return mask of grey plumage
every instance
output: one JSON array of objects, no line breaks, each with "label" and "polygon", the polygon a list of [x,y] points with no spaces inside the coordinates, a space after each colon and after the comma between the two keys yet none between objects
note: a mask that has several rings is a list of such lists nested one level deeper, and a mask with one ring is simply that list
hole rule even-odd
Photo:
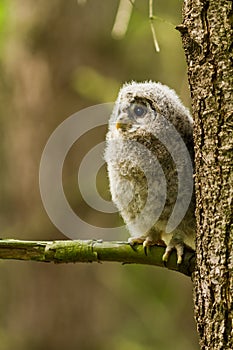
[{"label": "grey plumage", "polygon": [[181,263],[183,254],[184,244],[194,249],[195,225],[194,211],[195,207],[195,198],[193,194],[193,183],[192,179],[194,154],[193,147],[193,122],[189,112],[183,105],[174,91],[162,84],[152,82],[138,83],[134,82],[130,84],[125,84],[120,91],[109,121],[109,130],[106,137],[107,143],[105,154],[105,159],[107,163],[112,199],[118,208],[127,226],[131,236],[129,240],[130,244],[143,243],[144,247],[151,245],[165,243],[167,247],[162,260],[167,260],[171,251],[176,248],[178,258],[176,262]]}]

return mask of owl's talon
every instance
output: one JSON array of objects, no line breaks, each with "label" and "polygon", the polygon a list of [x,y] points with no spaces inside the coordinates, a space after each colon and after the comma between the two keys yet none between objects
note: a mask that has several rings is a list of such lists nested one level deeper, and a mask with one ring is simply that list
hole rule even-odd
[{"label": "owl's talon", "polygon": [[165,252],[162,257],[162,261],[165,263],[167,263],[170,253],[166,252]]},{"label": "owl's talon", "polygon": [[150,238],[148,237],[144,240],[143,244],[144,252],[147,257],[148,248],[150,248],[150,247],[155,245],[157,243],[155,242]]},{"label": "owl's talon", "polygon": [[130,237],[128,240],[128,242],[133,249],[135,248],[133,248],[135,244],[141,244],[143,245],[143,249],[146,256],[147,256],[148,248],[149,247],[150,247],[156,244],[157,243],[152,240],[152,239],[148,237],[144,238],[145,237],[139,238],[134,238]]},{"label": "owl's talon", "polygon": [[182,256],[178,255],[177,259],[177,263],[178,265],[182,263]]},{"label": "owl's talon", "polygon": [[145,242],[144,240],[143,245],[144,254],[147,256],[147,247],[148,247],[145,243],[144,245]]},{"label": "owl's talon", "polygon": [[174,240],[172,239],[169,243],[162,258],[163,261],[166,262],[168,261],[170,255],[173,250],[176,250],[177,254],[177,265],[180,265],[182,262],[182,258],[184,251],[184,243],[182,242],[178,242],[178,243]]},{"label": "owl's talon", "polygon": [[133,242],[129,242],[128,240],[128,243],[133,250],[134,251],[136,252],[137,250],[137,248],[136,248],[134,243]]}]

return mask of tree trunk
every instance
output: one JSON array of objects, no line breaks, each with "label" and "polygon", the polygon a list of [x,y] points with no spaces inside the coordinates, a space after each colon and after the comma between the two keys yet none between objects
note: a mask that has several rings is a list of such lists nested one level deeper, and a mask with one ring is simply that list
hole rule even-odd
[{"label": "tree trunk", "polygon": [[197,207],[196,211],[197,229],[196,252],[197,256],[196,269],[193,275],[194,287],[195,314],[201,349],[233,349],[233,235],[232,192],[232,151],[233,147],[232,124],[232,78],[233,74],[232,59],[232,2],[225,0],[185,0],[183,10],[183,24],[177,28],[181,33],[188,66],[188,72],[192,101],[193,116],[195,124],[194,131],[195,136],[196,187]]}]

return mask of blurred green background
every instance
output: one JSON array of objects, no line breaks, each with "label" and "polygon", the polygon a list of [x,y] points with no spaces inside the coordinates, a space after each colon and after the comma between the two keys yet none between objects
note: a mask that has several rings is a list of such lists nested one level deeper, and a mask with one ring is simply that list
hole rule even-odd
[{"label": "blurred green background", "polygon": [[[111,33],[118,6],[118,0],[87,0],[85,6],[78,5],[77,1],[49,0],[0,0],[0,142],[0,180],[1,208],[0,212],[1,238],[12,238],[36,240],[67,239],[50,221],[42,205],[39,189],[38,172],[41,155],[46,142],[53,130],[70,115],[90,105],[114,100],[122,83],[126,81],[150,79],[164,83],[175,89],[188,107],[189,103],[185,61],[179,34],[174,27],[181,22],[181,0],[157,0],[155,28],[161,50],[159,54],[155,52],[148,20],[148,1],[137,0],[126,36],[121,40],[113,40]],[[124,266],[117,264],[52,265],[33,262],[0,261],[0,350],[40,350],[44,349],[117,350],[188,350],[198,349],[196,332],[193,318],[192,295],[192,283],[188,278],[176,273],[153,267],[143,266]],[[91,208],[85,207],[77,190],[75,163],[83,157],[83,152],[100,137],[104,140],[105,130],[101,130],[100,135],[85,137],[72,149],[64,167],[64,186],[68,198],[77,212],[84,210],[85,217],[107,226],[119,219],[116,215],[99,218]],[[107,179],[104,170],[99,185],[106,194]],[[122,238],[127,239],[128,235],[125,231]],[[116,240],[120,237],[108,237]]]}]

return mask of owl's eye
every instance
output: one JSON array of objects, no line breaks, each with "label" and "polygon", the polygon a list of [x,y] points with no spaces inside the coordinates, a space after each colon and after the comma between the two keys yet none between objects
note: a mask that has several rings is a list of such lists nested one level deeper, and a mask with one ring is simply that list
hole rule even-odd
[{"label": "owl's eye", "polygon": [[147,110],[146,106],[140,105],[135,105],[133,109],[134,114],[138,117],[140,117],[144,116],[144,115],[147,111]]}]

